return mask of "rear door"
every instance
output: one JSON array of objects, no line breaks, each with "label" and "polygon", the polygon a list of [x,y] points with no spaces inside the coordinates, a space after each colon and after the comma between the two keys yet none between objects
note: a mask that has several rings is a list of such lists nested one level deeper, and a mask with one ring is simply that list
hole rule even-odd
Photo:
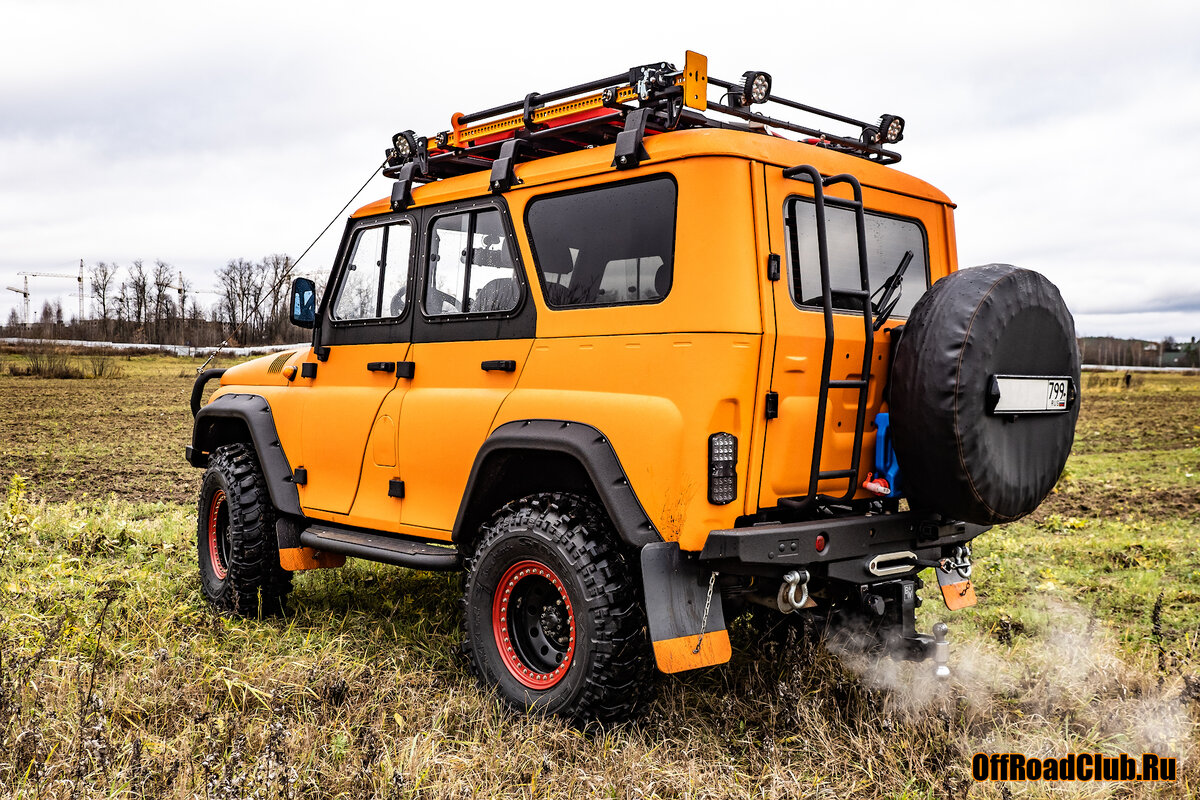
[{"label": "rear door", "polygon": [[535,312],[518,260],[518,251],[505,204],[496,198],[426,210],[423,224],[425,232],[417,285],[420,302],[414,305],[413,343],[410,358],[416,369],[402,408],[399,427],[399,472],[404,482],[403,525],[428,529],[425,535],[436,536],[440,530],[448,538],[476,455],[490,431],[500,405],[516,385],[531,349],[535,328]]},{"label": "rear door", "polygon": [[[812,462],[818,436],[822,434],[820,471],[848,470],[852,462],[859,394],[855,388],[830,388],[822,431],[817,431],[818,403],[826,337],[819,263],[816,213],[811,183],[783,177],[781,168],[767,166],[765,178],[771,251],[781,256],[781,277],[771,285],[777,333],[770,390],[778,394],[778,416],[767,423],[759,507],[775,507],[782,498],[804,497],[809,492]],[[866,188],[864,195],[867,253],[872,292],[896,269],[906,249],[914,252],[902,283],[901,297],[888,323],[874,336],[859,473],[853,478],[821,481],[817,493],[841,497],[852,485],[860,487],[873,461],[873,420],[881,405],[890,345],[889,330],[901,323],[928,285],[928,247],[924,221],[907,215],[919,209],[932,220],[940,219],[941,207]],[[830,382],[862,380],[865,335],[861,299],[833,294],[832,343]],[[854,210],[827,204],[825,214],[831,288],[851,290],[860,288],[859,255]],[[843,183],[825,189],[827,196],[849,200],[853,196]],[[858,487],[859,496],[869,496]]]}]

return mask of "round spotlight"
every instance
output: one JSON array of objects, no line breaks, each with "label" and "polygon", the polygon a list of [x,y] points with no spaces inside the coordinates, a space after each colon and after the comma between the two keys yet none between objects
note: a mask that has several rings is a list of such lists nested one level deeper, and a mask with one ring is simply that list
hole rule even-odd
[{"label": "round spotlight", "polygon": [[884,114],[880,119],[879,128],[885,141],[889,143],[895,143],[903,140],[904,119],[896,115]]},{"label": "round spotlight", "polygon": [[417,148],[416,141],[412,130],[405,131],[396,133],[393,137],[393,146],[398,157],[404,160],[411,158],[415,153]]},{"label": "round spotlight", "polygon": [[753,103],[764,103],[769,99],[772,82],[771,76],[767,72],[755,71],[748,71],[743,74],[742,105],[749,105]]}]

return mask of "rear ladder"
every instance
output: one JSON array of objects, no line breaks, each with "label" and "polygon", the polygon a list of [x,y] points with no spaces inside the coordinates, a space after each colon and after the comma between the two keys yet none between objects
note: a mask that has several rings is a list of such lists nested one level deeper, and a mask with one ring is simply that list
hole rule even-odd
[{"label": "rear ladder", "polygon": [[[806,497],[793,499],[787,505],[806,508],[815,503],[851,501],[858,488],[857,476],[859,470],[868,396],[874,337],[869,268],[867,258],[864,209],[861,184],[853,175],[843,173],[825,178],[814,166],[803,165],[785,169],[783,177],[810,183],[813,187],[825,336],[809,488]],[[825,209],[826,205],[851,209],[855,212],[860,278],[860,289],[832,288],[829,266]],[[858,379],[831,380],[830,376],[835,338],[833,308],[833,295],[857,300],[861,303],[864,331],[864,345],[861,371]],[[857,407],[851,464],[847,469],[820,470],[825,434],[825,420],[830,389],[857,390]],[[848,479],[847,493],[839,497],[816,494],[820,481]],[[850,185],[853,195],[852,201],[825,195],[825,188],[840,183]]]}]

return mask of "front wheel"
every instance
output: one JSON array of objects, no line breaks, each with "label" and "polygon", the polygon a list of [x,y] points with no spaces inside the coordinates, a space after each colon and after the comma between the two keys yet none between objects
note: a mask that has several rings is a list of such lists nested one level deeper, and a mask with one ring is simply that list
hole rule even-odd
[{"label": "front wheel", "polygon": [[220,610],[250,616],[258,615],[260,599],[263,613],[281,612],[291,585],[291,574],[280,567],[274,524],[274,510],[270,503],[264,478],[252,447],[240,443],[219,447],[211,454],[201,489],[198,511],[197,546],[202,590],[207,599]]},{"label": "front wheel", "polygon": [[603,511],[586,498],[564,494],[539,494],[508,505],[486,527],[466,574],[464,599],[465,621],[464,651],[482,685],[496,688],[505,701],[519,710],[540,710],[582,722],[623,720],[635,714],[649,698],[652,673],[645,621],[633,572]]}]

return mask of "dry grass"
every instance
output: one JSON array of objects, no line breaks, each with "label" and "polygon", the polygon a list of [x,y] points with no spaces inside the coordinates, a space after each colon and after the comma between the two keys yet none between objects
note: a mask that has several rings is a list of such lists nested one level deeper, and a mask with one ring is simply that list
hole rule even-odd
[{"label": "dry grass", "polygon": [[[1200,784],[1196,731],[1200,715],[1200,572],[1194,560],[1195,520],[1183,511],[1163,518],[1144,497],[1118,521],[1103,507],[1084,513],[1075,494],[1118,464],[1131,475],[1151,466],[1171,470],[1171,488],[1187,489],[1195,446],[1165,449],[1151,424],[1133,448],[1120,450],[1096,437],[1072,463],[1074,485],[1058,512],[986,535],[978,545],[980,606],[948,616],[931,586],[923,591],[922,628],[942,617],[952,622],[951,682],[935,683],[928,665],[900,664],[795,638],[781,645],[763,638],[745,619],[734,622],[735,659],[727,666],[662,679],[658,699],[640,722],[579,731],[555,719],[515,717],[476,685],[458,655],[457,579],[351,561],[343,570],[300,574],[288,617],[256,620],[220,618],[203,603],[196,572],[194,507],[144,500],[175,495],[153,483],[178,474],[184,492],[194,476],[177,467],[188,371],[175,359],[132,360],[126,378],[95,398],[97,414],[115,406],[108,438],[89,430],[73,442],[61,434],[82,398],[55,381],[0,379],[0,402],[39,424],[15,446],[0,418],[0,472],[10,484],[0,511],[0,790],[18,798],[797,797],[1192,797]],[[1175,784],[975,784],[969,762],[976,751],[1017,751],[1040,756],[1148,751],[1181,757]],[[10,474],[23,446],[53,452],[56,438],[63,438],[54,465],[28,487]],[[1082,432],[1119,429],[1127,395],[1114,393],[1111,404],[1085,405]],[[65,479],[108,452],[84,496]],[[108,496],[115,475],[133,475],[136,492]],[[1177,394],[1149,380],[1142,393]],[[12,385],[29,392],[18,403],[5,393]]]}]

